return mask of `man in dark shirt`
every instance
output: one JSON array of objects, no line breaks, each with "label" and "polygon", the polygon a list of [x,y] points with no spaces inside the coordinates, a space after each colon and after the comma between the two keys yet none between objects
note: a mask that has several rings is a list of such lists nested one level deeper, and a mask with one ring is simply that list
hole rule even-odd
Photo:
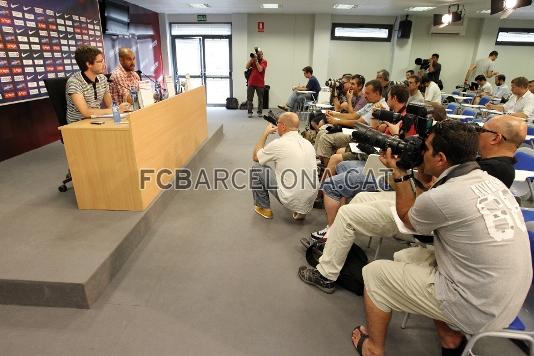
[{"label": "man in dark shirt", "polygon": [[[439,54],[435,53],[431,55],[430,61],[430,65],[428,69],[428,76],[431,80],[439,85],[440,75],[441,69],[441,65],[442,64],[438,63],[439,58]],[[442,89],[441,86],[440,89]]]},{"label": "man in dark shirt", "polygon": [[492,118],[485,123],[483,127],[479,128],[480,135],[479,142],[479,153],[482,158],[476,159],[482,169],[500,180],[508,187],[512,186],[515,176],[515,172],[513,165],[515,162],[514,155],[518,147],[524,142],[527,132],[527,126],[526,122],[519,118],[508,115],[500,115]]},{"label": "man in dark shirt", "polygon": [[[280,105],[279,106],[280,109],[287,111],[297,112],[302,108],[306,100],[317,100],[321,87],[319,82],[315,76],[313,76],[313,70],[311,66],[307,66],[302,69],[304,77],[308,79],[307,85],[303,86],[301,85],[292,87],[293,91],[288,100],[286,106]],[[307,91],[307,93],[303,93],[303,91]]]}]

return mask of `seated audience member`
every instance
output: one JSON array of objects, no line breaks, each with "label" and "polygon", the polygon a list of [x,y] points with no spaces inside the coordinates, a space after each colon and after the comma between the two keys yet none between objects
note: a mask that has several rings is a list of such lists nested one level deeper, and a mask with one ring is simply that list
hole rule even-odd
[{"label": "seated audience member", "polygon": [[530,92],[534,94],[534,80],[530,80],[528,84],[528,88]]},{"label": "seated audience member", "polygon": [[[279,116],[277,127],[269,124],[265,129],[253,151],[253,159],[256,163],[251,170],[251,185],[255,206],[255,211],[264,218],[271,219],[273,215],[270,205],[269,192],[273,195],[281,204],[292,212],[294,220],[302,220],[312,208],[317,194],[318,182],[316,158],[314,149],[310,142],[302,137],[298,132],[299,120],[295,113],[285,113]],[[267,137],[277,131],[280,137],[266,145]],[[273,164],[274,168],[267,164]]]},{"label": "seated audience member", "polygon": [[410,77],[414,75],[415,75],[415,74],[414,70],[407,70],[405,73],[405,83],[407,83]]},{"label": "seated audience member", "polygon": [[383,69],[379,71],[378,70],[376,77],[376,81],[377,79],[380,83],[382,87],[382,97],[387,100],[387,95],[391,86],[395,84],[395,83],[390,81],[389,78],[389,73],[387,70]]},{"label": "seated audience member", "polygon": [[430,79],[427,75],[424,75],[421,79],[421,84],[425,87],[425,91],[424,96],[426,102],[430,102],[441,103],[441,92],[437,84]]},{"label": "seated audience member", "polygon": [[341,92],[339,92],[337,88],[331,88],[331,103],[334,107],[334,111],[341,111],[346,112],[349,106],[347,99],[347,94],[351,87],[350,81],[352,77],[352,74],[343,74],[341,80],[343,84]]},{"label": "seated audience member", "polygon": [[[365,82],[365,77],[358,74],[356,74],[351,77],[350,84],[350,88],[346,94],[346,101],[341,107],[342,110],[348,113],[356,112],[362,108],[367,104],[367,101],[363,90]],[[351,105],[347,104],[351,102]]]},{"label": "seated audience member", "polygon": [[[70,123],[91,117],[91,115],[103,115],[112,113],[112,99],[109,90],[107,79],[103,73],[104,69],[104,58],[102,53],[98,48],[91,46],[83,45],[75,50],[75,59],[80,70],[69,77],[66,86],[66,91],[67,111],[66,116],[68,123]],[[126,111],[129,107],[129,103],[121,103],[118,109],[122,112]]]},{"label": "seated audience member", "polygon": [[387,104],[381,95],[382,87],[377,80],[371,80],[365,84],[364,93],[367,103],[362,109],[354,113],[342,113],[327,111],[327,122],[331,125],[324,125],[319,131],[316,138],[315,148],[318,155],[326,166],[330,157],[339,149],[347,146],[352,137],[341,132],[332,133],[328,133],[327,126],[336,125],[352,128],[357,123],[371,124],[372,112],[374,107],[381,107],[388,109]]},{"label": "seated audience member", "polygon": [[[303,108],[306,100],[317,100],[321,87],[319,82],[315,76],[313,76],[313,70],[311,66],[307,66],[302,69],[304,76],[308,81],[305,86],[293,86],[293,92],[288,99],[286,106],[279,105],[278,107],[283,110],[295,112]],[[298,93],[298,91],[312,91],[315,93]]]},{"label": "seated audience member", "polygon": [[534,122],[534,94],[528,90],[528,80],[524,77],[516,77],[511,82],[511,91],[513,95],[510,98],[505,104],[492,104],[490,103],[486,105],[488,108],[501,111],[508,114],[526,119],[530,122]]},{"label": "seated audience member", "polygon": [[[407,172],[396,167],[397,159],[392,156],[389,148],[381,161],[392,170],[396,182],[396,212],[405,225],[420,234],[434,234],[435,264],[423,264],[395,261],[377,260],[364,267],[363,276],[365,285],[364,300],[367,327],[356,327],[353,332],[353,342],[361,355],[384,355],[385,339],[392,310],[423,315],[434,319],[444,355],[459,355],[465,343],[463,333],[471,334],[483,331],[499,330],[507,327],[516,316],[523,303],[532,282],[532,270],[528,234],[518,206],[510,192],[500,181],[481,170],[473,160],[478,147],[476,129],[456,121],[448,120],[434,126],[425,143],[424,164],[423,172],[417,173],[427,182],[431,176],[439,178],[430,191],[413,193],[411,186],[404,178]],[[492,210],[493,204],[499,206],[499,213],[496,218]],[[307,269],[301,269],[298,274],[305,277],[310,275]]]},{"label": "seated audience member", "polygon": [[422,94],[419,89],[420,82],[420,78],[415,75],[413,75],[408,78],[407,85],[409,92],[409,97],[407,103],[408,104],[415,102],[424,103],[425,100],[423,95]]},{"label": "seated audience member", "polygon": [[433,82],[428,76],[424,75],[421,79],[421,83],[425,88],[425,101],[430,103],[431,102],[441,104],[441,91],[436,83]]},{"label": "seated audience member", "polygon": [[476,83],[478,84],[478,88],[477,93],[473,101],[473,104],[478,104],[483,96],[489,96],[491,97],[493,93],[493,89],[491,85],[486,79],[487,78],[483,75],[478,75],[475,79]]},{"label": "seated audience member", "polygon": [[133,104],[130,92],[133,87],[137,92],[139,89],[140,76],[135,72],[135,60],[136,58],[134,52],[128,48],[120,48],[118,52],[120,64],[112,71],[110,79],[111,80],[110,89],[113,102],[118,103],[126,102]]},{"label": "seated audience member", "polygon": [[[363,192],[356,195],[349,204],[340,207],[334,220],[325,237],[326,243],[323,254],[316,269],[303,267],[299,268],[299,275],[307,283],[316,285],[322,290],[331,294],[335,289],[334,282],[337,278],[352,244],[358,242],[364,244],[369,237],[377,236],[384,237],[392,237],[400,234],[391,212],[391,207],[395,207],[395,192]],[[504,115],[495,117],[484,124],[484,130],[480,130],[478,146],[480,157],[477,162],[481,169],[494,176],[508,187],[513,183],[515,172],[513,165],[514,161],[513,157],[518,146],[524,141],[527,131],[527,126],[525,122],[517,118]],[[418,179],[430,188],[432,180],[428,179]],[[311,234],[311,240],[316,240],[322,237]],[[446,120],[443,122],[449,122],[454,120]]]},{"label": "seated audience member", "polygon": [[506,101],[512,94],[509,87],[508,86],[505,82],[506,78],[504,74],[499,74],[495,76],[495,86],[496,84],[495,90],[493,94],[494,97],[499,99],[503,99],[503,97]]}]

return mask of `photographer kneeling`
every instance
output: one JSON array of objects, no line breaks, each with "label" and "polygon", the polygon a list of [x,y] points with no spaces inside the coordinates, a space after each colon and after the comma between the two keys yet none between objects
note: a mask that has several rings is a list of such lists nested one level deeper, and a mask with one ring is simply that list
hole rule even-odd
[{"label": "photographer kneeling", "polygon": [[[317,168],[315,153],[312,145],[298,133],[299,119],[295,113],[283,113],[278,119],[277,126],[268,124],[255,147],[252,158],[256,163],[251,170],[251,185],[255,206],[255,212],[267,219],[271,219],[273,215],[270,205],[269,192],[273,195],[280,203],[292,212],[294,220],[302,220],[312,208],[317,192],[318,185]],[[267,137],[277,131],[280,137],[266,145]],[[274,168],[265,164],[274,162]]]}]

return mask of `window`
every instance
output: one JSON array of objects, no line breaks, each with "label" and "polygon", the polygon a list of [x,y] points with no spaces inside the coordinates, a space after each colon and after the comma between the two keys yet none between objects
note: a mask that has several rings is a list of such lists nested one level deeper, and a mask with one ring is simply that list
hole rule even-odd
[{"label": "window", "polygon": [[392,35],[393,25],[379,24],[381,25],[369,24],[348,24],[332,23],[331,40],[363,41],[390,42]]},{"label": "window", "polygon": [[496,45],[503,45],[526,46],[534,46],[534,29],[507,28],[499,28],[497,35],[496,41]]}]

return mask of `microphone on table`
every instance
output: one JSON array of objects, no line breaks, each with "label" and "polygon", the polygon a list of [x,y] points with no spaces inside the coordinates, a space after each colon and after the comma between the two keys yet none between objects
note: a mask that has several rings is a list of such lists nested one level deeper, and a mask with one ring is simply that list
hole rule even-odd
[{"label": "microphone on table", "polygon": [[145,74],[140,70],[136,70],[135,72],[139,75],[140,78],[144,76],[146,78],[150,80],[155,86],[155,91],[158,98],[156,101],[159,101],[163,99],[163,96],[161,84],[157,81],[156,81],[149,76]]}]

